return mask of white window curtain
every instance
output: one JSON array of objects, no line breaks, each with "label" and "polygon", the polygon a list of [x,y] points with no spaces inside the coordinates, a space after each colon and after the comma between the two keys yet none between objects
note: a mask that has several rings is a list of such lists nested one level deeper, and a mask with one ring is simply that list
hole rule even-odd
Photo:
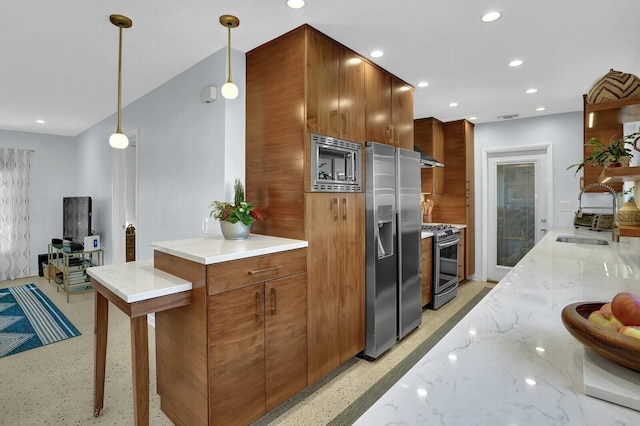
[{"label": "white window curtain", "polygon": [[30,159],[32,152],[28,150],[0,148],[0,280],[21,278],[29,276],[30,248],[29,199],[28,193],[30,176]]}]

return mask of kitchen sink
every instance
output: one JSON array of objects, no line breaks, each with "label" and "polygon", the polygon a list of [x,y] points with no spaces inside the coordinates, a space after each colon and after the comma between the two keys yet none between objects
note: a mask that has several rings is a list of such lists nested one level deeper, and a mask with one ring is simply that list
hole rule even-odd
[{"label": "kitchen sink", "polygon": [[591,245],[609,245],[609,242],[605,240],[594,238],[575,236],[561,235],[556,238],[556,241],[566,243],[590,244]]}]

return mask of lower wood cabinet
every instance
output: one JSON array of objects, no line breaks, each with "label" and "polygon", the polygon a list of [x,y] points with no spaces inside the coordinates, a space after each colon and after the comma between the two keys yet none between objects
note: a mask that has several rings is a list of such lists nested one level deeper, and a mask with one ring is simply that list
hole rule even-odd
[{"label": "lower wood cabinet", "polygon": [[209,265],[205,265],[155,251],[154,267],[191,281],[193,285],[191,305],[156,313],[156,363],[161,409],[177,425],[206,425],[249,424],[303,389],[307,386],[307,299],[306,248],[288,251]]},{"label": "lower wood cabinet", "polygon": [[212,296],[208,305],[209,337],[210,410],[211,424],[247,424],[263,415],[290,397],[306,387],[306,274],[303,273]]},{"label": "lower wood cabinet", "polygon": [[433,297],[433,292],[432,288],[433,280],[433,240],[432,236],[427,238],[423,238],[421,244],[421,269],[422,297],[421,304],[423,307],[432,301]]}]

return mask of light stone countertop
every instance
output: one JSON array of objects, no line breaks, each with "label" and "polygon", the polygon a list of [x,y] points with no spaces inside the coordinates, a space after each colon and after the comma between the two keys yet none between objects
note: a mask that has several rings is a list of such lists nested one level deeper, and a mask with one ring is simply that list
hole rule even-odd
[{"label": "light stone countertop", "polygon": [[[622,238],[620,243],[611,242],[611,234],[575,230],[571,228],[554,228],[524,257],[500,283],[400,380],[357,421],[358,425],[406,424],[477,425],[640,425],[640,412],[585,395],[583,385],[583,345],[570,335],[561,322],[561,310],[568,304],[583,301],[609,301],[617,292],[626,291],[640,293],[640,238]],[[556,236],[561,235],[580,235],[607,240],[610,245],[604,246],[555,242]]]},{"label": "light stone countertop", "polygon": [[192,283],[183,279],[154,268],[153,260],[131,262],[87,268],[87,274],[96,280],[126,302],[131,303],[190,290],[192,289]]},{"label": "light stone countertop", "polygon": [[268,236],[251,233],[247,239],[241,240],[227,240],[220,236],[208,236],[200,238],[179,240],[151,243],[155,250],[183,258],[206,265],[285,251],[308,247],[308,241]]}]

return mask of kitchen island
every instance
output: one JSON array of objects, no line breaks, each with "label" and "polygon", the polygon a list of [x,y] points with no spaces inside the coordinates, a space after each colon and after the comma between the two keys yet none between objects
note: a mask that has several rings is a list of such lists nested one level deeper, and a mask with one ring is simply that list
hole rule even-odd
[{"label": "kitchen island", "polygon": [[155,268],[193,283],[189,305],[156,313],[156,360],[157,379],[162,411],[177,425],[249,424],[307,386],[307,286],[306,271],[307,241],[252,234],[246,240],[226,240],[221,237],[213,237],[153,243]]},{"label": "kitchen island", "polygon": [[[403,424],[486,425],[640,425],[640,412],[585,395],[583,387],[583,345],[570,335],[561,322],[561,311],[568,304],[583,301],[609,301],[620,291],[640,292],[640,240],[635,238],[621,238],[621,242],[611,242],[611,234],[575,230],[571,228],[554,228],[521,260],[503,280],[429,352],[355,423],[361,425]],[[556,242],[556,236],[577,234],[607,240],[610,244],[602,246]]]}]

